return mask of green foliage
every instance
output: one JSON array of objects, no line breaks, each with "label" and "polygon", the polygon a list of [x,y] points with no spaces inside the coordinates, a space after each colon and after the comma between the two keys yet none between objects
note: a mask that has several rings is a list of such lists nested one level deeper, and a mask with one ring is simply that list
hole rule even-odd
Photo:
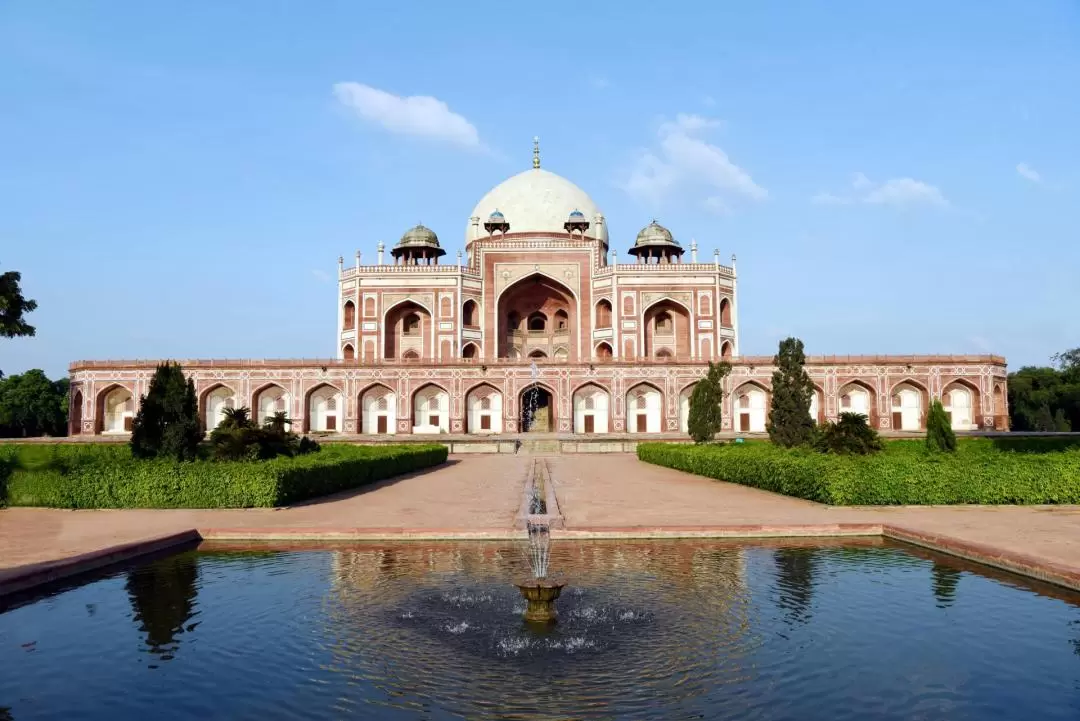
[{"label": "green foliage", "polygon": [[722,427],[721,403],[723,395],[722,380],[731,372],[731,365],[725,362],[715,363],[710,361],[707,373],[695,386],[689,402],[688,419],[688,430],[695,443],[704,443],[712,440]]},{"label": "green foliage", "polygon": [[951,421],[940,400],[934,400],[930,408],[927,418],[927,432],[925,443],[927,450],[931,452],[954,452],[957,447],[957,438],[951,427]]},{"label": "green foliage", "polygon": [[198,405],[193,381],[185,377],[178,363],[165,363],[158,366],[151,380],[148,393],[141,398],[139,410],[134,420],[130,444],[132,455],[137,458],[148,459],[162,457],[183,461],[196,459],[198,446],[203,434],[198,416]]},{"label": "green foliage", "polygon": [[223,421],[210,433],[211,454],[213,458],[220,460],[265,460],[280,456],[293,456],[319,451],[320,445],[307,437],[300,438],[286,429],[291,420],[280,412],[269,418],[261,429],[251,420],[249,408],[242,407],[233,409],[225,409]]},{"label": "green foliage", "polygon": [[862,456],[842,456],[817,453],[803,448],[787,449],[770,444],[714,444],[699,446],[657,443],[639,444],[638,459],[717,479],[833,505],[1026,504],[1080,504],[1080,448],[1047,453],[1016,453],[999,450],[991,439],[962,439],[955,454],[928,454],[922,441],[888,441],[884,453]]},{"label": "green foliage", "polygon": [[0,336],[10,338],[22,336],[35,336],[36,329],[24,320],[24,315],[33,311],[38,307],[36,301],[25,299],[20,288],[21,273],[13,271],[0,274]]},{"label": "green foliage", "polygon": [[858,413],[845,412],[841,414],[837,422],[828,422],[817,430],[813,438],[812,444],[815,449],[823,453],[830,453],[840,455],[865,455],[883,450],[883,442],[875,429],[870,425],[866,416]]},{"label": "green foliage", "polygon": [[1080,347],[1054,355],[1053,359],[1054,367],[1024,367],[1008,376],[1010,426],[1013,431],[1080,431]]},{"label": "green foliage", "polygon": [[67,404],[68,380],[50,381],[42,370],[34,369],[22,374],[0,379],[0,437],[66,436],[68,413]]},{"label": "green foliage", "polygon": [[10,505],[73,508],[220,508],[273,507],[358,487],[399,474],[415,471],[446,462],[447,446],[432,444],[355,446],[341,444],[327,445],[321,452],[256,462],[240,461],[235,462],[200,460],[184,463],[162,458],[149,460],[133,459],[127,446],[98,444],[58,444],[50,446],[0,446],[0,487],[7,467],[6,499]]},{"label": "green foliage", "polygon": [[815,422],[810,416],[810,407],[815,387],[805,369],[805,353],[802,341],[794,337],[781,341],[774,362],[777,368],[772,377],[771,409],[767,428],[770,438],[775,444],[785,447],[792,447],[808,443],[812,439]]}]

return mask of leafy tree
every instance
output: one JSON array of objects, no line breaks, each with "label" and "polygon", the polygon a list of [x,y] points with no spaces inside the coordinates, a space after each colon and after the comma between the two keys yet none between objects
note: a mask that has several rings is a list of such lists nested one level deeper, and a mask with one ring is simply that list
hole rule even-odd
[{"label": "leafy tree", "polygon": [[815,387],[804,367],[806,359],[802,341],[795,338],[788,338],[780,342],[778,353],[774,358],[777,369],[772,376],[772,393],[770,417],[767,429],[772,442],[785,447],[791,447],[807,443],[811,440],[815,424],[810,415],[810,407]]},{"label": "leafy tree", "polygon": [[814,447],[821,452],[843,455],[865,455],[882,450],[884,446],[876,430],[871,427],[866,416],[862,414],[846,412],[841,414],[837,422],[830,422],[816,431],[813,440]]},{"label": "leafy tree", "polygon": [[68,380],[50,381],[42,370],[34,369],[22,374],[11,376],[0,380],[0,437],[26,437],[48,435],[57,436],[66,434],[68,412],[67,405]]},{"label": "leafy tree", "polygon": [[1080,430],[1080,347],[1053,355],[1053,366],[1043,367],[1024,367],[1009,375],[1008,382],[1010,426],[1013,430],[1028,431]]},{"label": "leafy tree", "polygon": [[[20,286],[21,274],[13,270],[0,274],[0,337],[12,338],[23,336],[35,336],[36,329],[24,320],[24,315],[34,311],[37,307],[36,301],[24,298]],[[0,379],[4,378],[3,370],[0,370]]]},{"label": "leafy tree", "polygon": [[940,400],[934,400],[927,416],[927,433],[925,442],[928,450],[932,452],[952,452],[956,450],[957,442],[955,434],[952,429],[949,417]]},{"label": "leafy tree", "polygon": [[196,458],[198,445],[203,435],[198,415],[198,405],[193,381],[185,378],[180,365],[175,363],[166,363],[158,366],[151,381],[148,393],[141,398],[140,408],[134,420],[130,444],[133,456],[140,458],[169,457],[179,460],[192,460]]},{"label": "leafy tree", "polygon": [[690,399],[688,417],[688,430],[695,443],[702,443],[713,440],[722,427],[722,416],[721,403],[723,394],[722,387],[723,378],[731,372],[731,365],[725,362],[717,363],[710,362],[706,375],[695,386]]},{"label": "leafy tree", "polygon": [[23,315],[34,311],[37,307],[36,301],[23,298],[20,286],[21,274],[13,270],[0,274],[0,336],[11,338],[21,336],[35,336],[36,329],[24,320]]}]

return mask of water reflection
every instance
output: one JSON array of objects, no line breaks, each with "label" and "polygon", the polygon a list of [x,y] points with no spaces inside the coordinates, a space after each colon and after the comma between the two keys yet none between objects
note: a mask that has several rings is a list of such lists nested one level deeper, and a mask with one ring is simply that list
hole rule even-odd
[{"label": "water reflection", "polygon": [[947,566],[939,562],[935,561],[931,570],[934,597],[937,601],[937,607],[944,609],[953,605],[956,595],[956,591],[959,580],[962,575],[962,571],[956,568]]},{"label": "water reflection", "polygon": [[789,621],[794,624],[804,624],[810,620],[815,582],[815,574],[818,564],[818,548],[779,548],[774,551],[774,559],[776,570],[778,598],[778,606],[784,610]]},{"label": "water reflection", "polygon": [[154,561],[128,573],[125,585],[133,611],[133,619],[139,626],[139,631],[145,634],[145,643],[148,651],[162,660],[171,660],[179,648],[181,634],[192,632],[199,623],[188,623],[196,615],[198,579],[198,563],[196,554],[186,553]]}]

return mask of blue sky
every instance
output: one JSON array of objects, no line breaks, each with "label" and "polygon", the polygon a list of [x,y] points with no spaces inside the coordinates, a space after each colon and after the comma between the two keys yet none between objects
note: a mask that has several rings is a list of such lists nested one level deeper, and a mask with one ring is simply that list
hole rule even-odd
[{"label": "blue sky", "polygon": [[0,367],[8,374],[39,366],[56,376],[74,359],[186,357],[329,357],[335,352],[335,260],[361,250],[369,260],[379,239],[391,243],[417,221],[436,229],[452,259],[473,206],[490,187],[530,165],[532,135],[541,136],[544,165],[589,191],[608,219],[613,245],[623,257],[638,230],[656,216],[685,244],[696,237],[704,256],[738,254],[742,352],[772,354],[780,337],[798,335],[811,353],[1000,352],[1014,369],[1080,343],[1080,6],[1074,2],[842,2],[667,3],[645,7],[549,2],[540,7],[498,3],[448,3],[115,2],[10,1],[0,4],[0,269],[22,271],[26,293],[38,301],[36,338],[0,341]]}]

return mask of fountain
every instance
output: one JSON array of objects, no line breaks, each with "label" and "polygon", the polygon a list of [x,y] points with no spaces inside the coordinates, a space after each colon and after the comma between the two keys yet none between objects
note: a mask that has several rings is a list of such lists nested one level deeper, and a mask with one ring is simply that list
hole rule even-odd
[{"label": "fountain", "polygon": [[532,361],[530,369],[532,383],[522,396],[524,406],[522,415],[521,432],[527,432],[531,430],[535,420],[537,405],[537,384],[539,373],[536,363]]},{"label": "fountain", "polygon": [[526,526],[527,534],[526,553],[533,576],[515,585],[528,604],[523,617],[528,624],[541,625],[549,625],[555,623],[557,619],[555,603],[565,585],[562,581],[547,577],[550,554],[550,528],[547,522],[529,520]]}]

